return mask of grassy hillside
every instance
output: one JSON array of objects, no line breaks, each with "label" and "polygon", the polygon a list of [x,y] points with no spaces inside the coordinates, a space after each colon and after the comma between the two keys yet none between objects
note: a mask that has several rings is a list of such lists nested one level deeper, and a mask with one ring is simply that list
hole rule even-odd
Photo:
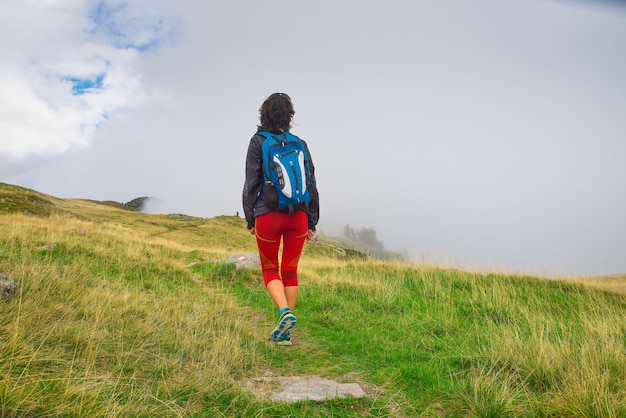
[{"label": "grassy hillside", "polygon": [[[277,347],[266,341],[276,316],[257,270],[237,270],[221,261],[228,255],[255,251],[255,243],[238,217],[195,218],[177,215],[149,215],[118,208],[104,202],[58,198],[0,183],[0,272],[15,280],[22,289],[18,297],[0,303],[0,417],[271,417],[275,416],[398,417],[626,417],[626,303],[624,275],[580,283],[498,274],[481,274],[369,260],[324,238],[306,246],[301,269],[301,289],[293,347]],[[272,403],[262,396],[269,388],[249,392],[241,383],[253,377],[312,375],[361,384],[369,394],[367,398],[288,404]]]}]

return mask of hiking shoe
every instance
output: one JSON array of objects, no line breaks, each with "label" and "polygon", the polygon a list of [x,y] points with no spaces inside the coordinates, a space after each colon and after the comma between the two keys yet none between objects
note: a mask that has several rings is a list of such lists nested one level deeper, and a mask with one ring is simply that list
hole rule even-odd
[{"label": "hiking shoe", "polygon": [[280,339],[279,338],[276,342],[277,345],[282,346],[291,346],[292,344],[292,342],[290,336],[290,331],[287,331],[286,334],[286,338]]},{"label": "hiking shoe", "polygon": [[270,336],[270,341],[275,342],[279,342],[289,340],[290,342],[290,330],[295,326],[297,321],[295,316],[289,309],[283,313],[279,319],[276,328],[272,332]]},{"label": "hiking shoe", "polygon": [[292,342],[290,338],[291,337],[287,337],[288,338],[281,340],[279,340],[275,343],[279,346],[292,346]]}]

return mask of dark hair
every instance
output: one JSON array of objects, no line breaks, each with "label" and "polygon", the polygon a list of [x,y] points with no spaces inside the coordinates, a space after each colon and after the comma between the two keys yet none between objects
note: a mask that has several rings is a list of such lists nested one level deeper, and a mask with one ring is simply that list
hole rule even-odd
[{"label": "dark hair", "polygon": [[260,109],[260,118],[261,126],[258,128],[271,131],[285,131],[290,129],[293,116],[295,113],[291,100],[287,94],[281,93],[274,93],[265,100]]}]

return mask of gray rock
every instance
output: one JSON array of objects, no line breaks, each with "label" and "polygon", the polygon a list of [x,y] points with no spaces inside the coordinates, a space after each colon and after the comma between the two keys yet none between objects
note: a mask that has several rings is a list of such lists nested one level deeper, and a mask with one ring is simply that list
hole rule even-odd
[{"label": "gray rock", "polygon": [[57,248],[56,244],[49,244],[51,245],[46,245],[39,247],[38,248],[39,251],[44,251],[53,250]]},{"label": "gray rock", "polygon": [[261,268],[259,253],[249,253],[247,254],[241,254],[230,256],[225,259],[225,263],[235,264],[235,269],[257,269]]},{"label": "gray rock", "polygon": [[321,401],[329,399],[338,398],[353,397],[358,398],[367,396],[358,383],[339,383],[335,381],[319,378],[310,378],[312,379],[298,380],[289,383],[269,396],[272,401],[294,402],[302,400]]},{"label": "gray rock", "polygon": [[19,286],[12,280],[4,274],[0,274],[0,300],[7,300],[13,297],[17,294],[19,290]]}]

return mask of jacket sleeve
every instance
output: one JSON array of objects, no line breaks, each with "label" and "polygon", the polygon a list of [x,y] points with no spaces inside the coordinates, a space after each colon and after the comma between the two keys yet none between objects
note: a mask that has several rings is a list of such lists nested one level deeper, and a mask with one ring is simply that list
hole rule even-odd
[{"label": "jacket sleeve", "polygon": [[262,152],[261,148],[261,144],[256,135],[251,139],[248,149],[245,168],[245,179],[242,198],[244,212],[248,228],[254,227],[254,211],[257,200],[263,184]]},{"label": "jacket sleeve", "polygon": [[306,142],[303,141],[308,153],[310,161],[310,182],[309,186],[310,200],[307,211],[308,217],[308,228],[315,231],[319,218],[319,196],[316,184],[315,169],[311,155]]}]

